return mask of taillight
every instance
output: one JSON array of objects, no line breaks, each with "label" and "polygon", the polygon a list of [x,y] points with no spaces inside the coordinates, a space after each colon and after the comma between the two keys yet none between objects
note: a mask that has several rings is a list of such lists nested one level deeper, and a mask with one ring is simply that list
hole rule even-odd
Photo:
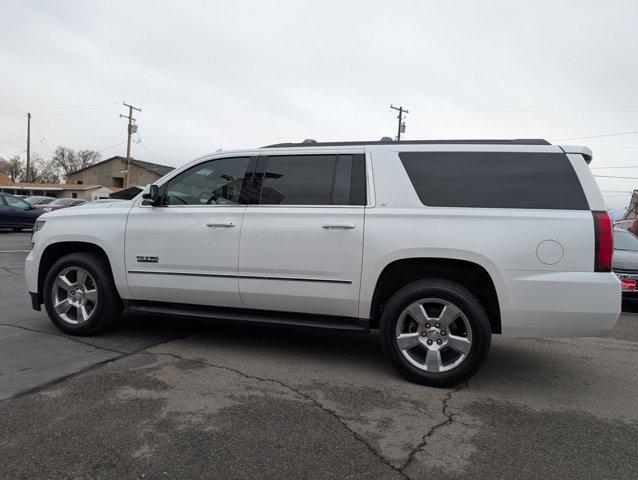
[{"label": "taillight", "polygon": [[610,272],[612,268],[613,244],[613,230],[611,218],[607,212],[601,211],[592,211],[594,219],[595,237],[595,258],[594,271],[599,272]]},{"label": "taillight", "polygon": [[636,290],[636,280],[628,279],[622,279],[621,277],[621,287],[622,291],[630,291],[635,292]]}]

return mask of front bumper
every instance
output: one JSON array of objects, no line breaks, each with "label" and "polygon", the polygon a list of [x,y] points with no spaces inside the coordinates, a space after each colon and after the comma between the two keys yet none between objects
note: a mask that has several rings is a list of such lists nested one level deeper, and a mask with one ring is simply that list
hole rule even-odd
[{"label": "front bumper", "polygon": [[25,267],[24,272],[28,291],[31,297],[32,308],[39,311],[42,303],[42,292],[39,292],[38,283],[38,268],[39,260],[34,249],[32,249],[29,253],[25,260]]}]

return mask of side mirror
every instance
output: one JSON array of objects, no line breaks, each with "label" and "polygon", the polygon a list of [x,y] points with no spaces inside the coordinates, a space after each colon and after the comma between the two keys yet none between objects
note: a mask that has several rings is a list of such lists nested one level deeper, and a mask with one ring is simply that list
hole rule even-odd
[{"label": "side mirror", "polygon": [[153,183],[148,186],[148,191],[146,191],[142,194],[142,198],[145,200],[144,204],[149,205],[155,205],[159,199],[159,187]]}]

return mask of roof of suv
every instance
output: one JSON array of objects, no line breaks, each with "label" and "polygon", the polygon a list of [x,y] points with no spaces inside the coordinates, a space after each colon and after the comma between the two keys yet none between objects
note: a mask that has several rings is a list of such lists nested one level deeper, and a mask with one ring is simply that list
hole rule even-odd
[{"label": "roof of suv", "polygon": [[283,143],[268,145],[261,148],[307,147],[338,146],[352,146],[404,144],[407,145],[430,144],[456,144],[509,145],[551,145],[551,143],[543,139],[494,139],[496,140],[482,139],[473,140],[469,139],[449,140],[410,140],[396,141],[389,138],[378,141],[358,141],[336,142],[320,142],[310,139],[305,140],[299,143]]}]

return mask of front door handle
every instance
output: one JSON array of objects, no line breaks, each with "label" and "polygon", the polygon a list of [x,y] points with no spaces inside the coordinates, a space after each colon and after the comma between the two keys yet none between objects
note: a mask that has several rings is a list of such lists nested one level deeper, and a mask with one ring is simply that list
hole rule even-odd
[{"label": "front door handle", "polygon": [[357,226],[355,224],[347,223],[326,223],[322,225],[322,228],[327,229],[353,229]]},{"label": "front door handle", "polygon": [[231,221],[210,221],[206,223],[206,227],[215,228],[220,227],[225,228],[234,227],[235,223]]}]

